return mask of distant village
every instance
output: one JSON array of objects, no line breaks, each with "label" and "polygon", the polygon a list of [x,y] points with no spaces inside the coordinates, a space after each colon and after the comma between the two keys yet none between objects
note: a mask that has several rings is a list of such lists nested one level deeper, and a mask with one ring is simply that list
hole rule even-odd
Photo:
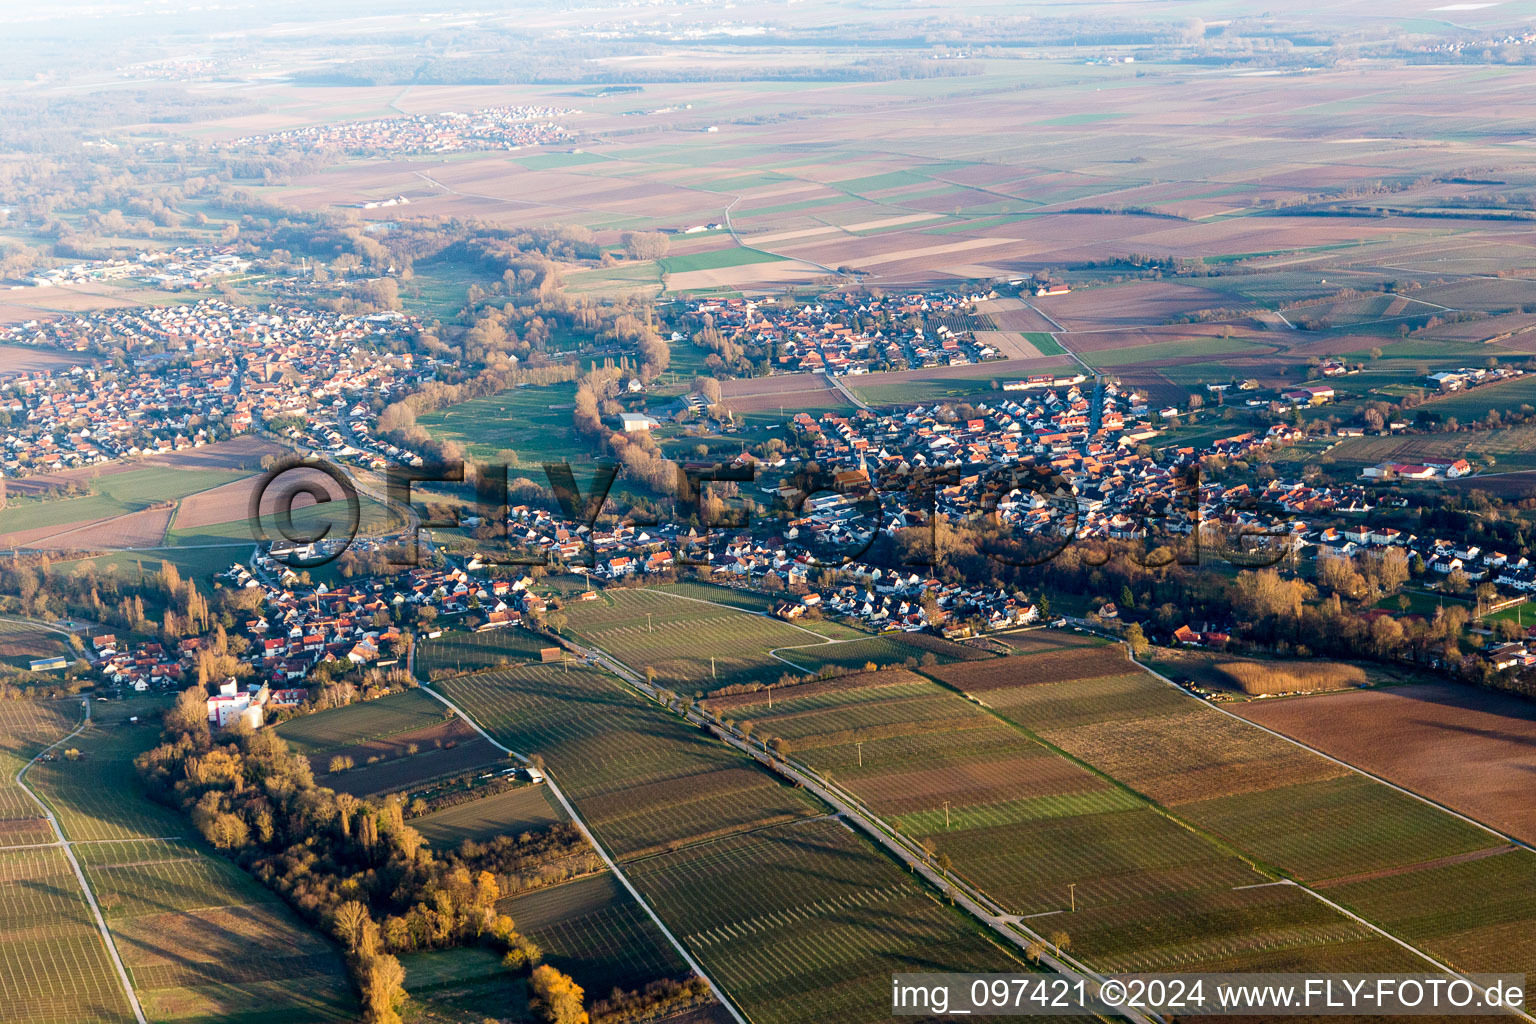
[{"label": "distant village", "polygon": [[580,112],[572,109],[532,105],[510,105],[481,108],[468,113],[447,112],[331,123],[243,137],[232,141],[234,146],[284,146],[311,149],[329,148],[361,153],[449,153],[489,149],[512,150],[533,146],[568,143],[575,138],[575,133],[551,120]]},{"label": "distant village", "polygon": [[1008,357],[993,344],[977,340],[975,332],[992,329],[989,321],[977,317],[972,310],[984,295],[962,292],[934,291],[877,297],[866,296],[846,301],[823,300],[787,308],[746,299],[712,299],[689,301],[685,314],[690,321],[730,339],[751,340],[771,350],[773,367],[784,372],[824,372],[834,375],[859,375],[875,369],[905,369],[967,365]]},{"label": "distant village", "polygon": [[96,260],[87,260],[61,266],[38,267],[9,284],[10,290],[109,281],[133,281],[170,291],[197,291],[209,289],[216,280],[246,273],[252,264],[231,246],[182,246],[166,250],[143,251],[131,258]]}]

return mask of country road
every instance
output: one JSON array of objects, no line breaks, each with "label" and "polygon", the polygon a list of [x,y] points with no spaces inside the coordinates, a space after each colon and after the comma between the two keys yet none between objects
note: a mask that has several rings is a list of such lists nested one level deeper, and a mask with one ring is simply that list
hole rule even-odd
[{"label": "country road", "polygon": [[[738,1024],[749,1024],[741,1012],[730,1002],[722,988],[711,979],[707,973],[659,917],[625,875],[601,844],[558,786],[552,774],[545,768],[546,785],[574,824],[578,827],[608,868],[656,925],[692,970],[709,984],[721,1004]],[[492,745],[524,764],[532,764],[528,757],[507,747],[498,741],[453,702],[427,684],[421,684],[420,689],[442,703]]]},{"label": "country road", "polygon": [[93,891],[73,850],[73,843],[67,839],[54,813],[24,780],[28,770],[50,751],[74,738],[90,725],[90,704],[89,699],[82,701],[84,713],[80,724],[68,734],[41,750],[21,768],[16,777],[17,784],[39,807],[59,840],[44,846],[61,848],[75,875],[113,964],[126,997],[138,1024],[148,1024]]},{"label": "country road", "polygon": [[[598,648],[572,643],[572,647],[622,679],[640,694],[679,715],[690,724],[708,729],[719,739],[803,788],[833,808],[846,823],[850,822],[997,935],[1022,952],[1037,942],[1043,949],[1039,962],[1059,974],[1099,982],[1105,977],[1064,952],[1053,950],[1047,940],[968,882],[940,872],[923,848],[894,830],[853,796],[800,764],[773,756],[754,746],[733,729],[727,729],[701,713],[668,704],[653,687],[622,662]],[[1121,1015],[1137,1024],[1157,1024],[1153,1017],[1128,1009]]]}]

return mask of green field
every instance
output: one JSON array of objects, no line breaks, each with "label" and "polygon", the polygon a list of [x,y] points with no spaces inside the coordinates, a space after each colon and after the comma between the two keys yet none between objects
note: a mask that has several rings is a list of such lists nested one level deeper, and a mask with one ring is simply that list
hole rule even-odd
[{"label": "green field", "polygon": [[466,839],[481,841],[500,835],[515,835],[565,820],[565,816],[543,786],[527,785],[446,808],[411,820],[410,824],[439,849],[452,849]]},{"label": "green field", "polygon": [[488,290],[500,283],[500,273],[487,267],[479,261],[467,259],[449,259],[438,256],[413,263],[411,280],[402,290],[402,306],[409,312],[430,319],[453,320],[466,305],[469,285],[476,284]]},{"label": "green field", "polygon": [[690,970],[653,921],[608,871],[562,884],[507,898],[498,903],[498,911],[512,915],[520,931],[538,943],[548,962],[570,975],[593,996],[601,997],[616,987],[633,991],[658,978],[687,976]]},{"label": "green field", "polygon": [[[259,522],[253,523],[244,507],[230,509],[231,519],[225,522],[190,528],[178,527],[174,520],[162,546],[147,554],[151,557],[169,559],[178,563],[226,569],[233,562],[248,559],[251,545],[261,539],[280,539],[283,535],[274,517],[263,516]],[[291,516],[295,532],[304,537],[322,536],[328,526],[333,537],[351,528],[350,515],[346,506],[339,502],[328,502],[295,508]],[[359,494],[357,530],[362,534],[376,534],[400,528],[404,521],[388,505],[367,495]],[[124,552],[136,557],[140,552]]]},{"label": "green field", "polygon": [[845,383],[860,399],[871,405],[879,406],[925,404],[948,399],[958,399],[993,394],[992,384],[996,377],[988,369],[987,364],[983,363],[970,368],[978,376],[935,376],[926,380],[908,376],[915,371],[904,371],[901,378],[893,379],[891,374],[875,373],[846,379]]},{"label": "green field", "polygon": [[0,708],[0,845],[19,848],[0,850],[0,992],[4,992],[4,1019],[29,1024],[53,1024],[58,1021],[113,1022],[133,1021],[130,1008],[78,883],[61,849],[46,846],[57,838],[35,802],[15,782],[18,771],[45,746],[67,734],[79,722],[80,710],[78,699],[55,701],[9,701]]},{"label": "green field", "polygon": [[[1387,876],[1409,902],[1436,898],[1438,865],[1499,850],[1501,840],[1431,806],[1220,713],[1143,673],[1118,671],[1075,678],[1070,655],[1037,654],[1023,657],[1024,664],[1058,658],[1059,683],[1022,671],[1016,684],[996,679],[977,694],[1001,715],[1043,738],[1048,744],[1148,800],[1214,847],[1238,851],[1270,871],[1318,886],[1326,895],[1376,921],[1382,917],[1351,902],[1350,894]],[[1332,919],[1296,931],[1309,947],[1297,946],[1294,956],[1334,963],[1328,942],[1351,950],[1359,965],[1379,964],[1384,953],[1375,940],[1356,946],[1361,937]],[[1491,970],[1506,962],[1499,942],[1469,926],[1476,914],[1465,917],[1457,951],[1464,970]],[[1146,949],[1125,947],[1125,960],[1115,960],[1114,929],[1106,922],[1106,968],[1129,969],[1149,966]],[[1095,843],[1076,836],[1072,843],[1080,860],[1093,858]],[[943,669],[946,675],[991,669],[991,662]],[[1122,931],[1129,921],[1105,911],[1106,920]],[[1216,894],[1208,891],[1190,905],[1198,916],[1200,903]],[[1177,925],[1170,917],[1161,928]],[[1193,933],[1179,941],[1194,943]]]},{"label": "green field", "polygon": [[66,735],[79,723],[80,709],[79,698],[61,698],[52,700],[19,700],[0,703],[0,846],[19,846],[52,841],[55,837],[41,810],[16,782],[17,773],[43,748]]},{"label": "green field", "polygon": [[778,651],[779,655],[811,672],[816,672],[827,666],[859,670],[872,661],[877,667],[902,664],[910,659],[919,662],[930,656],[941,664],[977,657],[977,652],[928,635],[888,634],[819,646],[790,648]]},{"label": "green field", "polygon": [[1067,350],[1061,346],[1054,334],[1047,332],[1024,332],[1023,337],[1043,356],[1065,354]]},{"label": "green field", "polygon": [[580,152],[571,152],[567,153],[544,153],[513,158],[513,162],[531,170],[560,169],[605,162],[606,158],[596,154]]},{"label": "green field", "polygon": [[1031,644],[1032,653],[930,669],[974,701],[909,672],[887,671],[776,688],[770,708],[766,692],[738,695],[711,702],[724,714],[753,723],[755,737],[782,737],[792,758],[834,779],[889,822],[952,858],[956,872],[1020,915],[1075,912],[1059,921],[1072,937],[1073,951],[1103,970],[1225,969],[1409,969],[1411,956],[1298,888],[1264,885],[1284,873],[1311,881],[1411,865],[1489,848],[1496,840],[1454,818],[1206,707],[1127,665],[1119,649]]},{"label": "green field", "polygon": [[623,261],[612,266],[572,273],[564,276],[564,285],[567,293],[575,295],[593,295],[602,296],[638,293],[653,296],[662,289],[661,269],[655,261]]},{"label": "green field", "polygon": [[1536,969],[1536,932],[1529,924],[1536,916],[1536,855],[1526,850],[1513,850],[1480,859],[1429,867],[1413,872],[1325,887],[1324,895],[1377,922],[1462,971],[1505,970],[1530,973]]},{"label": "green field", "polygon": [[1526,404],[1536,405],[1536,374],[1527,374],[1520,377],[1426,401],[1414,411],[1415,415],[1421,412],[1433,413],[1445,420],[1454,418],[1464,423],[1483,418],[1491,410],[1509,411]]},{"label": "green field", "polygon": [[275,727],[278,733],[297,751],[308,754],[345,747],[442,723],[449,717],[442,704],[420,690],[410,689],[374,700],[326,710],[294,718]]},{"label": "green field", "polygon": [[0,989],[5,995],[5,1019],[20,1024],[57,1024],[61,1021],[121,1024],[135,1019],[77,881],[62,851],[56,848],[0,851],[0,970]]},{"label": "green field", "polygon": [[820,811],[805,794],[785,787],[740,755],[682,723],[605,675],[583,668],[564,672],[552,666],[528,665],[451,678],[437,685],[466,712],[514,750],[542,753],[551,772],[606,848],[620,859],[642,893],[751,1018],[773,1024],[872,1018],[884,1012],[885,989],[897,965],[927,964],[934,969],[1017,969],[1017,962],[923,892],[904,874],[837,822],[807,819]]},{"label": "green field", "polygon": [[528,999],[526,980],[519,972],[508,972],[501,964],[501,957],[492,950],[482,947],[459,947],[450,949],[404,954],[399,959],[406,972],[405,987],[411,997],[410,1020],[419,1012],[422,1020],[438,1022],[477,1021],[488,1019],[533,1020],[531,1015],[525,1015]]},{"label": "green field", "polygon": [[768,654],[773,649],[819,642],[819,634],[771,618],[670,596],[663,590],[613,589],[600,592],[599,601],[570,603],[566,608],[570,630],[642,674],[649,668],[655,671],[658,683],[683,692],[705,691],[735,683],[770,682],[795,669]]},{"label": "green field", "polygon": [[553,641],[520,627],[506,627],[478,633],[446,632],[438,638],[419,641],[416,657],[416,671],[424,678],[430,678],[432,673],[444,671],[471,672],[513,661],[538,660],[541,648],[556,646]]},{"label": "green field", "polygon": [[784,261],[784,257],[741,246],[665,258],[658,262],[666,273],[673,274],[691,271],[718,269],[760,263]]},{"label": "green field", "polygon": [[737,1003],[762,1024],[796,1024],[834,1020],[875,1020],[888,1013],[891,969],[921,971],[1018,971],[1022,965],[915,886],[909,875],[872,850],[839,822],[817,819],[724,838],[640,862],[630,869],[631,880]]},{"label": "green field", "polygon": [[1097,367],[1114,367],[1141,364],[1156,364],[1164,360],[1197,356],[1221,356],[1241,353],[1257,354],[1263,351],[1263,347],[1237,338],[1201,338],[1155,343],[1110,350],[1081,353],[1084,359]]},{"label": "green field", "polygon": [[75,654],[68,644],[65,635],[25,622],[0,619],[0,664],[26,670],[33,659],[63,655],[73,660]]},{"label": "green field", "polygon": [[486,397],[474,399],[419,417],[417,422],[435,438],[461,443],[470,457],[484,461],[501,460],[509,450],[517,455],[510,462],[516,466],[535,467],[544,460],[585,459],[591,455],[591,445],[577,438],[571,420],[576,384],[563,384],[514,388]]},{"label": "green field", "polygon": [[[779,600],[758,591],[710,583],[684,581],[645,588],[650,592],[726,606],[738,610],[762,615],[770,613]],[[861,629],[833,620],[814,618],[802,618],[795,621],[797,627],[831,639],[852,639],[868,635]]]},{"label": "green field", "polygon": [[521,754],[539,753],[608,851],[619,858],[665,848],[698,835],[750,827],[814,813],[811,801],[694,730],[673,726],[668,717],[613,678],[587,668],[528,664],[446,679],[435,685],[500,741]]},{"label": "green field", "polygon": [[232,470],[184,469],[157,467],[102,475],[89,482],[94,493],[85,497],[48,500],[12,497],[0,514],[0,533],[31,530],[47,526],[83,523],[142,510],[160,502],[173,500],[243,478],[250,474]]}]

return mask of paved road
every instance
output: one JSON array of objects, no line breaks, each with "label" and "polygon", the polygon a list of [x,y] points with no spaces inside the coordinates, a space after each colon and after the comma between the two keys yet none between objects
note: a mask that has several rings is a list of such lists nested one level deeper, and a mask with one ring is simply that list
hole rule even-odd
[{"label": "paved road", "polygon": [[[546,767],[544,771],[548,789],[556,798],[574,824],[579,828],[613,874],[643,909],[695,973],[706,981],[737,1024],[748,1024],[747,1020],[728,999],[723,989],[711,979],[707,973],[652,909],[605,850],[558,786]],[[524,764],[532,763],[527,757],[503,745],[445,696],[432,688],[430,684],[422,684],[420,688],[455,712],[458,717],[494,746]]]},{"label": "paved road", "polygon": [[828,381],[841,395],[858,408],[864,410],[869,410],[870,406],[856,396],[846,385],[840,376],[827,372],[823,374]]},{"label": "paved road", "polygon": [[107,927],[92,889],[73,851],[72,844],[65,836],[56,816],[48,806],[25,782],[26,772],[45,754],[73,738],[90,724],[90,704],[87,700],[83,702],[84,713],[81,723],[67,735],[45,748],[23,766],[16,776],[16,782],[40,808],[58,838],[57,846],[61,847],[74,873],[86,899],[119,978],[121,985],[138,1024],[147,1024],[146,1018],[137,998],[112,936]]},{"label": "paved road", "polygon": [[[771,756],[732,730],[728,730],[696,711],[681,711],[684,721],[706,728],[723,741],[809,791],[837,811],[844,821],[855,825],[1006,942],[1022,951],[1037,942],[1045,948],[1039,962],[1060,974],[1100,981],[1104,977],[1064,952],[1054,951],[1045,938],[1026,926],[1018,916],[1009,914],[993,899],[961,879],[942,873],[915,841],[896,832],[864,806],[858,798],[797,763]],[[678,712],[677,708],[665,704],[656,689],[621,662],[600,649],[572,643],[573,648],[615,674],[646,697]],[[1128,1009],[1123,1016],[1137,1024],[1157,1024],[1151,1017]]]}]

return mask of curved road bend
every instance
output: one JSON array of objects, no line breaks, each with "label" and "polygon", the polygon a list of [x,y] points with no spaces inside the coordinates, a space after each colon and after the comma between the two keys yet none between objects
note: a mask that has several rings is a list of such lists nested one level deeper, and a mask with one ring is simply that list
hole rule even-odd
[{"label": "curved road bend", "polygon": [[17,773],[16,782],[40,808],[58,838],[58,843],[43,845],[60,847],[68,860],[91,911],[114,966],[124,992],[138,1024],[147,1024],[146,1018],[137,998],[114,941],[106,925],[98,903],[80,864],[53,811],[26,783],[24,778],[28,770],[47,753],[81,733],[90,723],[90,704],[88,699],[83,702],[84,715],[80,724],[70,733],[41,750]]}]

